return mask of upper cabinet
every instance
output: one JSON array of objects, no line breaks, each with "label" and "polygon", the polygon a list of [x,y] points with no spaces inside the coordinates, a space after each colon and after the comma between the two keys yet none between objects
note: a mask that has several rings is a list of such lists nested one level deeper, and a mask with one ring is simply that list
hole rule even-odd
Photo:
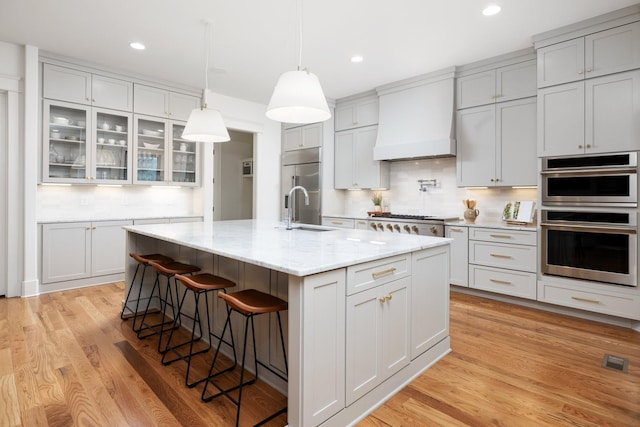
[{"label": "upper cabinet", "polygon": [[367,127],[335,132],[334,175],[334,188],[339,189],[368,189],[389,188],[389,162],[373,160],[373,148],[376,142],[377,132],[377,125]]},{"label": "upper cabinet", "polygon": [[48,182],[126,184],[131,182],[130,172],[131,168],[130,148],[131,144],[131,113],[85,106],[69,103],[45,100],[43,104],[43,166],[42,181]]},{"label": "upper cabinet", "polygon": [[134,112],[140,114],[165,118],[174,120],[187,121],[192,110],[200,107],[201,99],[191,95],[139,84],[135,84],[134,89]]},{"label": "upper cabinet", "polygon": [[640,22],[635,22],[606,30],[539,48],[538,53],[537,81],[539,88],[577,81],[633,69],[640,68]]},{"label": "upper cabinet", "polygon": [[50,64],[44,64],[43,71],[43,98],[64,101],[124,111],[132,111],[133,105],[133,83],[126,81],[82,71]]},{"label": "upper cabinet", "polygon": [[360,99],[349,100],[341,102],[336,105],[334,116],[335,116],[335,131],[339,131],[378,124],[379,106],[378,96],[374,94]]},{"label": "upper cabinet", "polygon": [[637,150],[640,135],[640,70],[616,74],[540,89],[538,97],[538,156],[555,156],[581,154],[589,154]]},{"label": "upper cabinet", "polygon": [[530,60],[473,74],[462,76],[457,79],[456,106],[460,109],[529,97],[536,95],[536,60]]},{"label": "upper cabinet", "polygon": [[312,124],[285,129],[283,133],[283,137],[284,151],[291,151],[309,148],[322,147],[323,132],[323,123],[314,123]]}]

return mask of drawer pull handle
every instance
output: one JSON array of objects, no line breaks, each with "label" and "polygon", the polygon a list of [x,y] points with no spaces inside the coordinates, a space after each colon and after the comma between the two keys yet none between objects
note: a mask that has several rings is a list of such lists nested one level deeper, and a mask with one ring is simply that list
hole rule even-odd
[{"label": "drawer pull handle", "polygon": [[490,236],[495,238],[508,239],[512,237],[510,235],[494,234],[490,234]]},{"label": "drawer pull handle", "polygon": [[513,256],[500,254],[491,253],[490,256],[498,258],[511,259],[512,257]]},{"label": "drawer pull handle", "polygon": [[460,228],[456,227],[452,227],[451,226],[450,231],[460,232],[463,230]]},{"label": "drawer pull handle", "polygon": [[511,285],[512,283],[513,282],[503,280],[495,279],[492,278],[488,280],[492,281],[491,282],[500,284]]},{"label": "drawer pull handle", "polygon": [[378,278],[386,275],[393,274],[397,269],[394,267],[392,267],[378,272],[374,272],[373,271],[372,276],[374,279],[378,279]]},{"label": "drawer pull handle", "polygon": [[573,296],[571,298],[574,300],[582,302],[584,302],[596,304],[600,304],[600,301],[598,300],[585,298]]},{"label": "drawer pull handle", "polygon": [[340,221],[333,221],[330,223],[337,225],[341,225],[344,223]]}]

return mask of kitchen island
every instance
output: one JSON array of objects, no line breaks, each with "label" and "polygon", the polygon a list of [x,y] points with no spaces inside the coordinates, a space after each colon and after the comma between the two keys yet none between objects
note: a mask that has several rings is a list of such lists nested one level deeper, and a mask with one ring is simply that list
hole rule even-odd
[{"label": "kitchen island", "polygon": [[[287,231],[280,223],[269,221],[244,220],[219,222],[131,226],[126,227],[128,252],[163,253],[179,261],[198,265],[205,271],[225,277],[238,283],[232,291],[254,288],[288,300],[289,308],[285,323],[289,383],[283,383],[276,376],[261,372],[260,377],[288,396],[288,422],[291,427],[323,425],[342,426],[355,423],[450,351],[449,332],[449,239],[342,229],[330,229],[308,226]],[[256,318],[258,358],[276,369],[285,371],[274,320],[265,316],[260,323]],[[220,333],[226,314],[222,302],[215,298],[214,313],[214,330]],[[153,279],[148,273],[143,286],[143,298],[148,298]],[[128,259],[126,274],[129,283],[136,266],[135,261]],[[235,335],[242,333],[241,323],[233,323]]]}]

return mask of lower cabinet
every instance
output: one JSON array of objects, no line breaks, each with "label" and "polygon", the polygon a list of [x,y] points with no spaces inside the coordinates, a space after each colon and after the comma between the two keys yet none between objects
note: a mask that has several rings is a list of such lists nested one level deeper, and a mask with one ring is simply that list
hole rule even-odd
[{"label": "lower cabinet", "polygon": [[126,234],[122,227],[128,225],[132,225],[132,221],[101,221],[99,222],[55,223],[43,225],[42,234],[42,269],[41,280],[43,284],[83,279],[90,277],[124,273],[125,269],[125,262]]},{"label": "lower cabinet", "polygon": [[524,298],[536,300],[537,285],[536,278],[537,262],[536,235],[534,231],[496,229],[471,227],[469,234],[469,287]]},{"label": "lower cabinet", "polygon": [[450,245],[451,249],[450,264],[450,283],[458,286],[469,287],[468,262],[468,240],[469,230],[467,226],[445,226],[445,237],[453,239],[452,243]]},{"label": "lower cabinet", "polygon": [[409,363],[410,356],[409,326],[411,277],[406,277],[347,297],[346,326],[346,405],[351,404]]},{"label": "lower cabinet", "polygon": [[339,228],[346,228],[350,229],[354,228],[354,219],[350,218],[335,217],[331,217],[323,216],[321,222],[323,226],[327,226]]}]

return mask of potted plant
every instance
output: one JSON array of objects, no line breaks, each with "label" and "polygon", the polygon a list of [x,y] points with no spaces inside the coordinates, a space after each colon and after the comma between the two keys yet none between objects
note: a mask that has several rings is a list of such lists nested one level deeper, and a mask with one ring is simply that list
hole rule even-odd
[{"label": "potted plant", "polygon": [[374,205],[374,211],[377,212],[381,212],[382,210],[381,206],[382,202],[382,193],[380,192],[374,192],[371,199]]}]

